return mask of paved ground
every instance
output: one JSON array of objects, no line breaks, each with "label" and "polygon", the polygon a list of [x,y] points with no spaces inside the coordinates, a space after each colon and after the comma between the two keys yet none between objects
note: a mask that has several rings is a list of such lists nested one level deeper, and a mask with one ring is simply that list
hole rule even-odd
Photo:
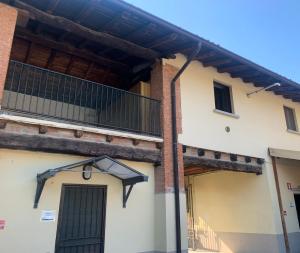
[{"label": "paved ground", "polygon": [[221,252],[212,251],[202,250],[196,250],[198,251],[189,250],[188,253],[223,253]]}]

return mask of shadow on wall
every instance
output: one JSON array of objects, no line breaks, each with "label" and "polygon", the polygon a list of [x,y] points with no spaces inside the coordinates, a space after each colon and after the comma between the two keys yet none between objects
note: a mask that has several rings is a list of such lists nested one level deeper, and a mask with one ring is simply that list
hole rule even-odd
[{"label": "shadow on wall", "polygon": [[200,217],[198,217],[198,219],[193,222],[192,218],[189,217],[188,222],[189,231],[188,229],[189,248],[190,248],[194,250],[206,250],[211,252],[230,253],[234,253],[220,238],[207,223],[205,220]]}]

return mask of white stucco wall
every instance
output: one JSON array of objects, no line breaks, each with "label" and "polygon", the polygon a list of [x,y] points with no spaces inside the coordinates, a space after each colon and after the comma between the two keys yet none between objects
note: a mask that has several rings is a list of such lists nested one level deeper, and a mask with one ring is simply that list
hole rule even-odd
[{"label": "white stucco wall", "polygon": [[107,185],[106,229],[105,234],[105,253],[111,253],[120,252],[124,253],[143,252],[154,251],[154,170],[152,165],[147,163],[122,161],[137,170],[149,176],[149,181],[135,185],[128,201],[126,209],[122,208],[122,186],[121,181],[111,176],[99,173],[93,174],[91,180],[86,181],[82,179],[80,172],[62,172],[47,181],[42,195],[40,201],[38,209],[33,209],[33,204],[36,185],[36,176],[38,172],[42,172],[46,170],[85,159],[85,157],[37,152],[19,151],[0,149],[0,170],[1,174],[0,183],[0,220],[6,220],[5,230],[0,230],[0,252],[7,253],[17,253],[21,252],[28,253],[54,253],[57,222],[45,223],[40,221],[41,210],[56,210],[58,215],[62,183]]},{"label": "white stucco wall", "polygon": [[[188,68],[180,78],[181,88],[181,96],[182,118],[183,132],[181,136],[181,142],[187,145],[198,147],[259,157],[267,158],[267,147],[273,147],[300,151],[300,135],[287,132],[283,109],[283,105],[295,108],[297,119],[300,120],[300,104],[273,94],[275,93],[263,91],[248,98],[246,94],[258,88],[248,83],[244,83],[240,78],[231,78],[229,74],[225,73],[218,73],[215,68],[209,67],[205,69],[199,61],[193,61]],[[238,119],[212,112],[215,108],[213,81],[215,80],[226,85],[231,86],[233,101],[234,113],[240,116]],[[177,60],[167,60],[166,63],[180,67],[184,62],[184,57],[178,55]],[[227,125],[232,129],[228,134],[224,129]]]},{"label": "white stucco wall", "polygon": [[269,191],[262,191],[266,182],[266,177],[258,176],[251,174],[226,171],[218,172],[192,176],[186,179],[186,185],[188,185],[191,192],[192,199],[191,210],[188,215],[190,223],[189,230],[190,231],[189,246],[197,250],[207,249],[207,250],[225,253],[260,253],[264,252],[273,253],[283,252],[283,237],[279,237],[274,233],[275,229],[272,214],[272,206]]},{"label": "white stucco wall", "polygon": [[[260,225],[262,233],[277,234],[282,233],[278,204],[273,172],[270,158],[267,151],[269,147],[300,151],[300,134],[292,133],[287,131],[283,108],[283,104],[295,109],[297,119],[300,120],[300,104],[276,95],[271,92],[263,91],[248,98],[247,93],[258,89],[250,83],[244,83],[240,78],[231,78],[229,74],[225,73],[218,73],[216,69],[212,67],[205,68],[199,61],[193,61],[180,78],[181,92],[182,126],[182,133],[180,137],[180,142],[186,145],[231,153],[264,158],[266,162],[263,170],[263,174],[253,181],[251,186],[247,190],[257,192],[256,197],[251,199],[253,203],[261,207],[260,212],[256,212],[257,216],[264,217]],[[239,117],[232,117],[214,112],[215,106],[213,81],[217,81],[231,87],[234,113]],[[185,58],[179,54],[176,60],[165,60],[164,63],[173,65],[179,68],[184,64]],[[232,200],[231,207],[242,205],[239,196]],[[231,128],[229,133],[224,130],[227,126]],[[244,226],[240,224],[240,231],[244,231]],[[251,228],[247,228],[248,232],[251,232]],[[242,214],[247,217],[247,212]],[[242,210],[238,209],[241,215]],[[230,231],[229,224],[227,230]],[[254,221],[253,226],[256,226]],[[238,190],[238,184],[236,190]]]}]

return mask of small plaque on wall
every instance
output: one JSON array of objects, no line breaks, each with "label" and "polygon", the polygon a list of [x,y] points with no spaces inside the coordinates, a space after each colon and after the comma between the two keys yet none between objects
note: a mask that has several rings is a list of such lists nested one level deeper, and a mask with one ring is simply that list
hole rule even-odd
[{"label": "small plaque on wall", "polygon": [[56,217],[56,211],[54,210],[43,210],[41,214],[41,219],[40,217],[41,222],[54,222]]}]

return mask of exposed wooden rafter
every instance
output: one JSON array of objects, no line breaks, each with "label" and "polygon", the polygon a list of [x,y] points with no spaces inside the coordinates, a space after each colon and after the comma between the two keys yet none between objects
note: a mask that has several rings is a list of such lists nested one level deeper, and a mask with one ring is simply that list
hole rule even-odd
[{"label": "exposed wooden rafter", "polygon": [[57,16],[52,15],[35,8],[18,0],[16,0],[14,5],[18,8],[26,10],[30,13],[30,18],[37,20],[42,23],[49,25],[56,28],[65,30],[67,32],[73,33],[84,38],[89,38],[89,40],[93,41],[100,44],[120,50],[137,57],[145,59],[151,59],[160,58],[160,54],[151,49],[145,48],[143,47],[128,41],[111,35],[106,33],[100,32],[95,31],[63,17]]},{"label": "exposed wooden rafter", "polygon": [[83,49],[79,49],[69,44],[64,43],[53,40],[44,36],[38,36],[32,33],[27,30],[20,28],[18,28],[16,32],[15,36],[35,43],[40,44],[55,50],[62,51],[68,54],[69,54],[85,59],[89,61],[93,61],[102,66],[110,68],[114,70],[122,73],[129,72],[131,71],[130,67],[122,63],[105,58],[101,56],[95,54]]}]

